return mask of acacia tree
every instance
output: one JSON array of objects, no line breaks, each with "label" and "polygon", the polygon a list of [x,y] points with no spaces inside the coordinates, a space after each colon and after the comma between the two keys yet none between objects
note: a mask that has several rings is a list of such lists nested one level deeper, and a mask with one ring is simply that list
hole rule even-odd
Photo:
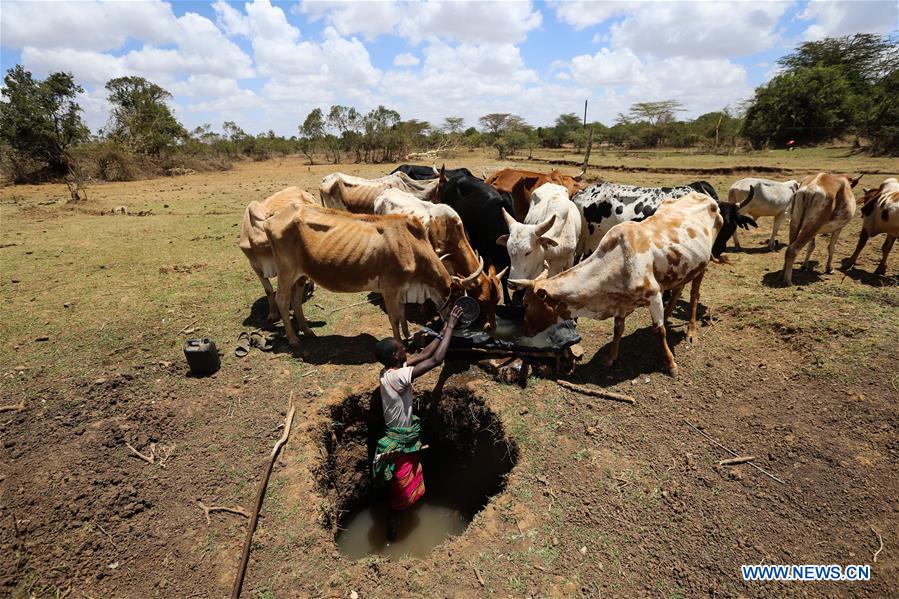
[{"label": "acacia tree", "polygon": [[105,86],[109,93],[108,99],[113,108],[109,122],[104,132],[109,137],[124,144],[137,153],[159,156],[162,152],[172,150],[180,139],[186,137],[186,131],[173,115],[167,103],[171,97],[170,93],[158,85],[138,76],[128,76],[111,79]]},{"label": "acacia tree", "polygon": [[451,135],[458,135],[464,130],[464,117],[446,117],[442,126],[442,130]]},{"label": "acacia tree", "polygon": [[676,112],[681,112],[685,110],[681,102],[674,100],[665,100],[661,101],[635,103],[630,108],[630,121],[644,121],[655,127],[662,124],[666,124],[674,121]]},{"label": "acacia tree", "polygon": [[509,113],[490,113],[479,118],[479,122],[482,128],[487,133],[493,136],[497,136],[507,128],[507,121],[512,115]]},{"label": "acacia tree", "polygon": [[325,120],[321,108],[314,108],[307,116],[303,123],[299,128],[301,136],[301,149],[309,160],[310,165],[314,165],[314,152],[325,136]]},{"label": "acacia tree", "polygon": [[69,153],[70,148],[88,138],[90,132],[81,119],[81,109],[75,98],[83,89],[74,83],[73,75],[61,72],[51,74],[43,81],[35,80],[30,72],[17,64],[5,74],[2,94],[7,101],[0,102],[0,139],[7,145],[17,180],[25,180],[42,170],[53,176],[66,176],[72,173],[74,162]]}]

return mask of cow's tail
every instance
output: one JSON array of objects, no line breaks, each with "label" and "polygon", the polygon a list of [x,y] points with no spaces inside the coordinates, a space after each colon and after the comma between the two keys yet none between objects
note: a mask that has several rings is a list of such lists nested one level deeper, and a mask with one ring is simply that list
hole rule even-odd
[{"label": "cow's tail", "polygon": [[795,242],[806,223],[807,216],[809,205],[818,189],[815,185],[798,189],[793,198],[791,213],[791,221],[789,241],[791,245]]},{"label": "cow's tail", "polygon": [[738,204],[738,209],[744,209],[752,200],[754,196],[755,192],[755,186],[750,185],[749,191],[747,197],[743,201]]}]

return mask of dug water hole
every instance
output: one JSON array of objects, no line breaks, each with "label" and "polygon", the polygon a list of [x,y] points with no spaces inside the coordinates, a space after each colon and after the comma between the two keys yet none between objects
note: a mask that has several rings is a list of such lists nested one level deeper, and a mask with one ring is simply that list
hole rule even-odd
[{"label": "dug water hole", "polygon": [[421,455],[426,493],[413,509],[402,512],[398,522],[396,539],[392,542],[387,541],[387,487],[385,483],[373,480],[371,467],[375,446],[385,430],[379,392],[349,396],[340,404],[330,408],[330,424],[322,431],[323,461],[318,470],[318,483],[332,508],[325,513],[325,524],[334,534],[335,541],[341,552],[353,559],[374,555],[425,557],[431,549],[450,537],[462,534],[474,515],[486,505],[490,497],[504,490],[506,477],[518,460],[518,449],[514,442],[506,438],[501,422],[482,400],[464,388],[445,388],[439,399],[427,393],[416,394],[414,412],[421,420],[421,442],[430,446]]}]

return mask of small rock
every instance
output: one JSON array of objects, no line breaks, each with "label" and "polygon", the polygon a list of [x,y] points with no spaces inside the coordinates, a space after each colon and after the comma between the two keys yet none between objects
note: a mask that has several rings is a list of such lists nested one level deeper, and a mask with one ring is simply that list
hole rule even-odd
[{"label": "small rock", "polygon": [[648,377],[644,377],[643,382],[647,384],[651,382],[650,378],[647,376]]},{"label": "small rock", "polygon": [[71,306],[71,302],[66,302],[63,304],[64,308],[70,308]]},{"label": "small rock", "polygon": [[559,544],[559,540],[557,537],[553,537],[552,540],[552,545],[554,546],[558,546]]},{"label": "small rock", "polygon": [[715,394],[716,398],[721,398],[723,394],[722,393],[720,390],[716,390]]},{"label": "small rock", "polygon": [[525,415],[528,414],[529,410],[526,406],[522,406],[519,410],[519,414],[521,415]]},{"label": "small rock", "polygon": [[350,599],[358,599],[359,595],[358,594],[355,590],[352,590],[350,593]]},{"label": "small rock", "polygon": [[35,339],[35,342],[44,342],[49,341],[49,336],[42,336]]},{"label": "small rock", "polygon": [[580,553],[585,556],[587,553],[587,548],[586,546],[582,546],[580,549]]},{"label": "small rock", "polygon": [[592,426],[588,426],[586,429],[586,433],[591,436],[597,435],[596,434],[596,428]]}]

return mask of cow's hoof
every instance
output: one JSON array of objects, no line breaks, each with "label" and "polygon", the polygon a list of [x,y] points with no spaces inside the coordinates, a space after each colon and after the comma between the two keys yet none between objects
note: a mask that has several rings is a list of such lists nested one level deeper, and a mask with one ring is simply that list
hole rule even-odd
[{"label": "cow's hoof", "polygon": [[673,365],[669,366],[668,371],[669,375],[673,378],[677,378],[679,373],[679,367],[675,364],[671,364]]},{"label": "cow's hoof", "polygon": [[306,329],[302,331],[305,336],[310,337],[316,337],[316,335],[312,330],[307,328],[308,329]]},{"label": "cow's hoof", "polygon": [[885,267],[883,268],[879,267],[875,269],[874,274],[877,275],[884,276],[886,273],[886,269]]},{"label": "cow's hoof", "polygon": [[612,366],[615,362],[615,357],[610,356],[606,355],[607,356],[603,356],[600,360],[600,364],[604,367],[608,368]]},{"label": "cow's hoof", "polygon": [[698,333],[695,331],[688,331],[687,336],[687,341],[692,345],[697,343],[698,341]]}]

